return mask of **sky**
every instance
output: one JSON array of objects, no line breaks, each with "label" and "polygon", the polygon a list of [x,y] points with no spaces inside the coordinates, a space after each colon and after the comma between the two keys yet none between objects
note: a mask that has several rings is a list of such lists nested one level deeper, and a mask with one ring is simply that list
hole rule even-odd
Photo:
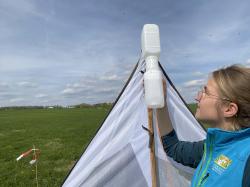
[{"label": "sky", "polygon": [[0,106],[55,105],[67,106],[83,103],[93,104],[103,102],[113,102],[120,92],[140,57],[141,45],[141,31],[144,24],[152,23],[158,25],[160,29],[161,47],[161,54],[160,61],[166,72],[186,102],[192,103],[199,88],[206,83],[209,73],[217,69],[233,64],[242,64],[250,67],[250,1],[244,0],[238,1],[234,0],[154,0],[87,0],[0,0]]}]

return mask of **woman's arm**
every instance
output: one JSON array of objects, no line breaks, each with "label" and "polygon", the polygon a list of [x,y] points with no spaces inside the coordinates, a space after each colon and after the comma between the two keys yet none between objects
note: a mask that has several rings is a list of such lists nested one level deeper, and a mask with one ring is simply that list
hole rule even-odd
[{"label": "woman's arm", "polygon": [[165,100],[165,105],[162,109],[157,109],[157,115],[158,125],[164,149],[168,156],[172,157],[175,161],[181,163],[186,166],[189,166],[195,168],[197,167],[202,157],[203,153],[203,149],[204,141],[196,142],[189,142],[179,141],[175,132],[172,126],[172,124],[170,118],[166,101],[166,82],[167,81],[163,80],[163,85]]},{"label": "woman's arm", "polygon": [[162,141],[164,149],[168,156],[172,157],[175,161],[180,163],[186,166],[193,167],[191,168],[196,168],[201,160],[204,150],[204,140],[202,141],[195,142],[179,141],[176,134],[174,130],[168,134],[164,136],[162,136]]}]

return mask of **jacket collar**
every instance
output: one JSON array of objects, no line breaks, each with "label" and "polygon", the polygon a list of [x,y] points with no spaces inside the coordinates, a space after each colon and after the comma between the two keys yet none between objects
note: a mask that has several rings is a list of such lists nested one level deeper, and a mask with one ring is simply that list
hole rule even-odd
[{"label": "jacket collar", "polygon": [[239,140],[247,138],[250,138],[250,128],[240,129],[242,130],[236,131],[228,131],[217,128],[208,128],[207,133],[207,141],[206,139],[207,144],[212,144],[210,143],[220,146],[222,146],[227,144],[230,143],[230,144]]}]

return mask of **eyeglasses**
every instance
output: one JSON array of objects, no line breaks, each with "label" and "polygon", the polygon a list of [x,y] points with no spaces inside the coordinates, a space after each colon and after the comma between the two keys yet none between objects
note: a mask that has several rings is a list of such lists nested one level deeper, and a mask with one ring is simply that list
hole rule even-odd
[{"label": "eyeglasses", "polygon": [[211,98],[216,99],[224,100],[226,101],[233,102],[233,101],[227,98],[222,98],[216,95],[209,93],[208,94],[207,88],[206,86],[202,86],[201,90],[199,91],[198,91],[197,95],[196,100],[199,101],[204,97],[206,96],[204,95],[206,95]]}]

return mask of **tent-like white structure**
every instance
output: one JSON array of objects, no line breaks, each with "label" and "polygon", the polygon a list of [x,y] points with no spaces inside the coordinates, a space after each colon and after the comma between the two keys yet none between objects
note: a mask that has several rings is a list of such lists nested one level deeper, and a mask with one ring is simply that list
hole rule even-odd
[{"label": "tent-like white structure", "polygon": [[[63,187],[148,187],[152,186],[152,174],[150,154],[150,136],[147,130],[148,126],[148,112],[144,97],[143,78],[143,73],[145,70],[145,60],[139,60],[130,77],[117,99],[105,120],[88,146],[63,183]],[[185,141],[198,141],[204,139],[206,135],[206,131],[197,121],[178,92],[162,67],[159,63],[161,69],[164,77],[167,83],[166,92],[167,105],[169,113],[170,119],[179,139]],[[193,175],[194,169],[181,165],[166,155],[163,148],[158,132],[156,119],[153,119],[154,123],[154,139],[156,167],[156,174],[157,186],[165,187],[185,187],[190,185],[190,181]]]}]

